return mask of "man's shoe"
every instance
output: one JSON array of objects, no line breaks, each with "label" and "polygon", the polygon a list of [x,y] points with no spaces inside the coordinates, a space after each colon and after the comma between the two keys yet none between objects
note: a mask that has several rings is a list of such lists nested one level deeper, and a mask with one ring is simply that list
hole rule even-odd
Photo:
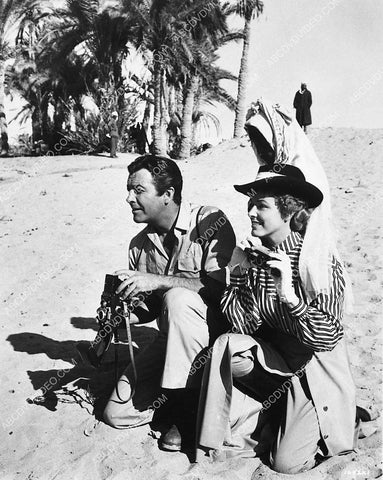
[{"label": "man's shoe", "polygon": [[170,451],[180,451],[182,442],[181,435],[176,425],[173,425],[168,431],[161,439],[159,443],[160,443],[160,448]]}]

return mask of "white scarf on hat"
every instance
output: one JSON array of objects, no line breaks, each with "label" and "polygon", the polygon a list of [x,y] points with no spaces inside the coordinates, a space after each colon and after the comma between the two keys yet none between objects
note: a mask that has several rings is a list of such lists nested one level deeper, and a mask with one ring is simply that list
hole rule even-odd
[{"label": "white scarf on hat", "polygon": [[[262,100],[257,100],[258,113],[251,117],[246,124],[256,127],[269,142],[276,153],[274,164],[288,164],[299,168],[305,176],[306,180],[320,189],[324,197],[323,201],[320,206],[314,209],[308,223],[300,256],[299,265],[300,276],[310,301],[314,299],[319,293],[328,293],[332,282],[330,266],[333,256],[342,264],[346,282],[345,301],[345,309],[348,313],[352,311],[352,305],[353,301],[351,285],[337,250],[332,219],[329,183],[323,167],[306,135],[289,113],[278,106]],[[271,137],[273,140],[271,145],[270,141]]]}]

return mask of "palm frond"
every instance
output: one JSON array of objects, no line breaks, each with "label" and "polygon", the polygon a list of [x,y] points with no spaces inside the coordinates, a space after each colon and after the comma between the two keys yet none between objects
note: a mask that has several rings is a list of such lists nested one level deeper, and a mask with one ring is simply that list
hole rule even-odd
[{"label": "palm frond", "polygon": [[236,6],[236,13],[241,16],[247,19],[260,16],[263,12],[264,2],[260,0],[238,0]]}]

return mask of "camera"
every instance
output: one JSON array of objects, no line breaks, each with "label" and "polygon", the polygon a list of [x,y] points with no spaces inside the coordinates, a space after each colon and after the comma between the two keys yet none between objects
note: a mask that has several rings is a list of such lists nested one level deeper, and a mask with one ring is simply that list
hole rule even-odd
[{"label": "camera", "polygon": [[245,251],[248,255],[250,262],[253,267],[258,267],[262,269],[267,269],[269,268],[267,264],[268,260],[272,260],[272,257],[265,252],[269,249],[264,248],[265,251],[261,251],[250,249],[252,248],[246,248]]},{"label": "camera", "polygon": [[97,310],[96,315],[96,320],[98,321],[99,327],[96,337],[89,346],[86,344],[81,344],[77,345],[77,349],[83,361],[86,361],[96,368],[99,367],[105,354],[109,347],[114,336],[118,343],[118,328],[126,326],[126,308],[124,308],[124,302],[120,300],[119,296],[115,293],[118,287],[122,282],[117,276],[108,274],[105,277],[104,287],[101,295],[100,306]]},{"label": "camera", "polygon": [[105,278],[104,287],[101,297],[100,306],[97,310],[96,318],[98,321],[101,327],[111,322],[115,317],[123,314],[123,306],[122,302],[119,297],[115,293],[117,289],[122,282],[118,276],[114,275],[106,274]]},{"label": "camera", "polygon": [[260,268],[264,270],[270,269],[270,271],[274,276],[279,277],[281,272],[275,268],[270,268],[267,262],[274,259],[274,257],[270,256],[268,252],[272,253],[272,251],[263,246],[258,248],[262,248],[262,250],[255,250],[250,248],[246,248],[245,251],[248,255],[252,267]]}]

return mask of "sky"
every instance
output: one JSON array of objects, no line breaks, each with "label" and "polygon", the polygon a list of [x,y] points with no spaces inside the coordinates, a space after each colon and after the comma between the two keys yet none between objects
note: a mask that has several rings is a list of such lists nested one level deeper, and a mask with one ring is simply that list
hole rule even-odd
[{"label": "sky", "polygon": [[[253,21],[250,57],[250,71],[248,103],[262,97],[292,109],[293,98],[302,81],[306,83],[313,96],[312,116],[314,126],[322,127],[331,126],[338,127],[383,128],[383,0],[264,0],[264,13]],[[234,44],[223,48],[220,52],[221,58],[220,65],[238,75],[242,48],[241,44]],[[224,118],[223,133],[224,139],[232,135],[232,115],[220,108],[220,117]],[[236,99],[236,83],[227,81],[224,85]],[[236,26],[240,27],[242,22],[236,21]]]}]

